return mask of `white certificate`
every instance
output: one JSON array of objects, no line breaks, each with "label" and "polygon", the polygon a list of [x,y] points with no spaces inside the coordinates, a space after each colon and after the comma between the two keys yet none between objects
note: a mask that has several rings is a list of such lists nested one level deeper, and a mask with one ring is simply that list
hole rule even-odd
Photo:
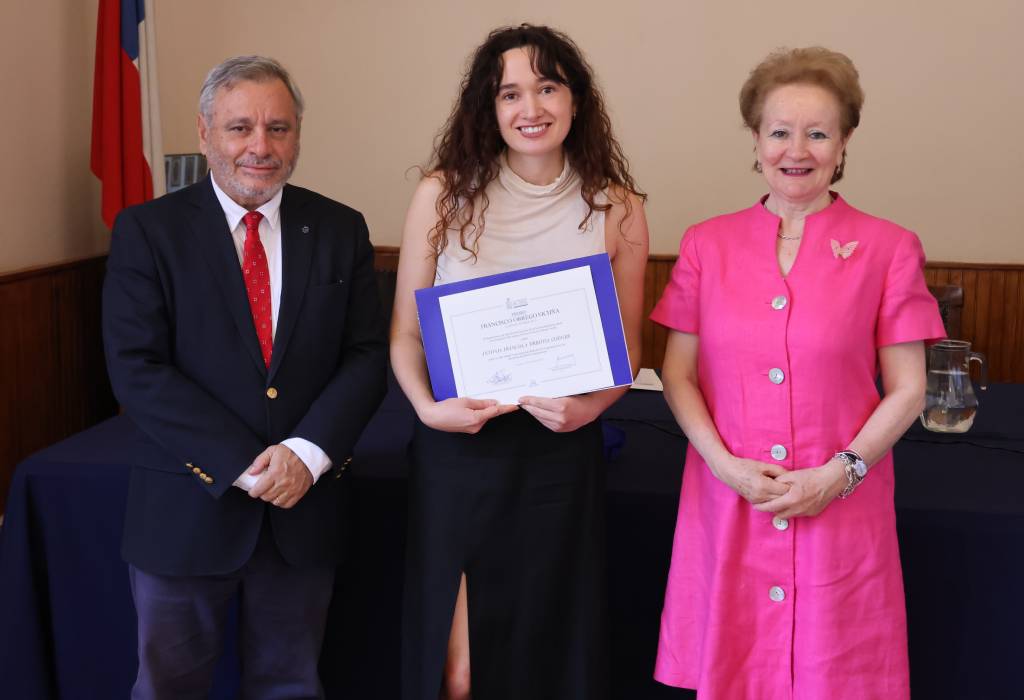
[{"label": "white certificate", "polygon": [[417,291],[421,326],[435,398],[458,396],[495,399],[502,403],[517,403],[521,396],[559,397],[589,392],[630,383],[631,379],[622,327],[607,255],[600,255]]}]

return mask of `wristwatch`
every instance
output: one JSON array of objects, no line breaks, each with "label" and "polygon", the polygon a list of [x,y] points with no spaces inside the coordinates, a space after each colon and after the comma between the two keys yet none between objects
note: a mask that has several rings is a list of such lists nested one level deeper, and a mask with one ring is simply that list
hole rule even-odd
[{"label": "wristwatch", "polygon": [[845,450],[836,453],[832,459],[838,459],[843,463],[848,483],[846,487],[840,492],[839,497],[843,499],[847,498],[857,487],[864,479],[868,471],[868,467],[862,458],[858,453],[851,450]]}]

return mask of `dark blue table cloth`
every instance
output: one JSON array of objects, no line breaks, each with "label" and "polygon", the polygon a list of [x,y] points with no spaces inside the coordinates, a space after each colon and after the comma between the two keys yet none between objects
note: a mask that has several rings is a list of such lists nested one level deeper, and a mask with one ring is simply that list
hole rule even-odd
[{"label": "dark blue table cloth", "polygon": [[[984,395],[974,430],[963,436],[929,434],[916,424],[896,447],[897,515],[907,599],[913,693],[917,698],[1019,698],[1015,670],[1024,657],[1024,595],[1024,385],[997,385]],[[114,418],[34,455],[19,466],[12,483],[0,544],[0,691],[6,699],[84,698],[126,698],[136,670],[134,611],[119,547],[129,468],[125,455],[146,441],[129,419]],[[650,680],[675,519],[685,442],[659,394],[634,391],[609,410],[604,419],[608,453],[608,530],[613,697],[631,700],[693,697],[687,693],[665,688]],[[398,698],[399,623],[405,526],[406,445],[411,434],[412,412],[394,386],[357,448],[353,468],[355,548],[349,561],[339,571],[320,668],[328,698]],[[236,696],[234,643],[228,642],[212,697]]]}]

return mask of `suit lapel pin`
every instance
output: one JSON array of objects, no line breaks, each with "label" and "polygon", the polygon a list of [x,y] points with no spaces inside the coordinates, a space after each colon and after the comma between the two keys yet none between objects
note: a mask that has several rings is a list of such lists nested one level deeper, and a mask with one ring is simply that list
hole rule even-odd
[{"label": "suit lapel pin", "polygon": [[309,233],[310,229],[309,230],[309,226],[305,225],[301,227],[302,234],[303,233]]}]

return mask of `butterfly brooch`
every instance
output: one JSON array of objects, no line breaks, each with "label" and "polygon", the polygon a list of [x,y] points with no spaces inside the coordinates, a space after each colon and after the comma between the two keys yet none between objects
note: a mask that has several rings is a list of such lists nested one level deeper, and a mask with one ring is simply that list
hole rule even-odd
[{"label": "butterfly brooch", "polygon": [[839,241],[831,238],[831,247],[833,254],[836,259],[848,259],[853,254],[859,243],[859,241],[852,241],[844,245],[840,245]]}]

